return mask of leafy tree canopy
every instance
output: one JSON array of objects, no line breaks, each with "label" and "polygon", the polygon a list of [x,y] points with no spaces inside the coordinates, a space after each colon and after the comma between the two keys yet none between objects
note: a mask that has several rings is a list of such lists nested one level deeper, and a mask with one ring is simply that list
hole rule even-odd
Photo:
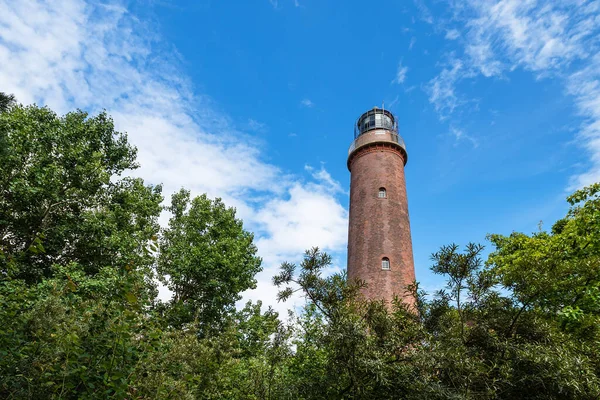
[{"label": "leafy tree canopy", "polygon": [[235,302],[241,298],[239,293],[256,285],[255,275],[261,270],[261,259],[256,256],[257,249],[253,242],[253,235],[243,229],[242,221],[235,218],[235,210],[226,207],[220,199],[210,200],[204,194],[191,200],[189,191],[182,190],[173,195],[171,205],[167,209],[172,215],[167,228],[162,231],[160,243],[160,254],[157,261],[158,272],[173,293],[169,316],[173,324],[180,327],[195,320],[205,327],[218,327],[225,313],[233,313]]},{"label": "leafy tree canopy", "polygon": [[3,92],[0,92],[0,112],[4,112],[8,110],[9,107],[14,104],[15,100],[15,96],[11,94],[7,94]]},{"label": "leafy tree canopy", "polygon": [[91,274],[106,266],[124,266],[130,264],[139,267],[152,265],[152,260],[143,251],[147,243],[158,231],[157,218],[160,212],[161,188],[146,186],[138,179],[113,179],[127,169],[136,168],[135,149],[128,144],[126,136],[115,131],[112,121],[104,112],[91,118],[84,112],[78,111],[59,117],[47,108],[14,106],[7,112],[0,114],[0,142],[4,144],[0,161],[0,273],[31,283],[41,282],[43,278],[51,276],[53,265],[77,262]]},{"label": "leafy tree canopy", "polygon": [[564,328],[577,331],[585,339],[592,339],[600,344],[600,183],[578,191],[567,198],[571,206],[566,217],[555,223],[550,233],[543,231],[530,235],[515,232],[509,236],[490,235],[490,240],[497,250],[489,257],[490,272],[499,279],[499,282],[514,293],[520,303],[527,309],[537,309],[548,317],[560,319]]},{"label": "leafy tree canopy", "polygon": [[[297,265],[286,261],[273,279],[282,301],[300,293],[306,300],[305,306],[284,317],[251,301],[238,311],[235,307],[242,291],[254,287],[261,262],[251,235],[229,207],[204,195],[193,198],[185,188],[173,195],[169,206],[162,207],[161,187],[147,185],[140,179],[123,177],[126,171],[136,168],[135,150],[104,112],[92,117],[79,110],[60,117],[47,108],[17,105],[12,97],[0,94],[0,397],[10,399],[555,399],[596,399],[600,397],[599,318],[600,300],[600,184],[592,185],[569,196],[569,213],[547,232],[488,236],[495,249],[485,261],[481,244],[447,245],[432,255],[432,271],[446,278],[446,286],[435,294],[423,294],[416,283],[408,288],[416,299],[417,311],[397,299],[391,304],[361,298],[362,282],[348,282],[345,274],[327,275],[332,257],[316,248],[308,250]],[[157,277],[174,293],[168,302],[159,301],[155,287]],[[163,210],[170,214],[169,224],[160,229],[157,219]]]}]

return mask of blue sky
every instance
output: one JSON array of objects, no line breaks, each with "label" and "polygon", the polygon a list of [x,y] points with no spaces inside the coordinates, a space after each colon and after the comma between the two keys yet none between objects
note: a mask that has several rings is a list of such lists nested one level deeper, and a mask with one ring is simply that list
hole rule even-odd
[{"label": "blue sky", "polygon": [[600,180],[600,3],[581,0],[552,1],[508,0],[339,2],[312,0],[86,2],[82,0],[25,0],[17,2],[0,0],[0,90],[14,93],[21,102],[45,104],[62,113],[77,107],[94,112],[105,108],[139,148],[142,168],[134,173],[153,183],[164,183],[166,196],[183,186],[221,198],[234,207],[254,233],[265,265],[257,290],[245,296],[273,303],[275,291],[268,282],[281,260],[297,261],[304,249],[315,244],[334,254],[334,271],[345,267],[349,176],[345,163],[354,121],[363,111],[383,103],[396,114],[410,155],[406,170],[417,279],[428,289],[438,288],[443,282],[429,272],[429,255],[446,243],[484,242],[486,233],[533,232],[542,220],[546,229],[566,211],[565,195],[576,188]]}]

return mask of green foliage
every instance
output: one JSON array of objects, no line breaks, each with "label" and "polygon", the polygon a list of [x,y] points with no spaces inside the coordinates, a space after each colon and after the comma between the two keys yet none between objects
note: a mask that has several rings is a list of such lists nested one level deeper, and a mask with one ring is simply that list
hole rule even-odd
[{"label": "green foliage", "polygon": [[235,334],[241,350],[241,356],[245,358],[259,355],[263,349],[267,347],[271,341],[271,336],[277,332],[281,328],[281,323],[276,312],[270,306],[265,313],[261,313],[262,303],[263,302],[259,301],[255,304],[247,302],[244,308],[233,315],[233,326],[236,327]]},{"label": "green foliage", "polygon": [[489,258],[490,271],[496,276],[501,284],[514,293],[518,302],[528,309],[535,309],[549,319],[561,319],[563,328],[575,332],[582,339],[600,346],[600,184],[596,184],[576,192],[568,198],[571,207],[566,217],[555,224],[550,232],[539,232],[530,236],[520,233],[514,233],[509,236],[491,235],[490,240],[496,248]]},{"label": "green foliage", "polygon": [[502,279],[493,268],[482,270],[482,261],[478,258],[483,246],[469,244],[464,253],[459,253],[456,245],[445,247],[434,255],[434,272],[448,274],[448,292],[441,290],[431,302],[427,303],[421,314],[429,335],[426,354],[434,361],[437,369],[436,384],[439,393],[454,398],[469,398],[480,399],[491,398],[522,399],[529,398],[592,399],[600,395],[600,380],[597,373],[596,359],[590,356],[590,347],[561,331],[559,319],[547,319],[541,311],[521,302],[522,294],[517,287],[508,292],[497,292],[494,284]]},{"label": "green foliage", "polygon": [[15,96],[11,94],[7,94],[3,92],[0,92],[0,113],[7,111],[11,105],[12,106],[15,102]]},{"label": "green foliage", "polygon": [[57,267],[54,277],[34,286],[28,286],[17,280],[5,280],[0,285],[0,291],[3,302],[0,312],[0,348],[8,349],[0,361],[0,370],[4,378],[0,386],[0,393],[5,398],[102,398],[111,397],[124,398],[130,390],[129,379],[136,367],[157,344],[153,336],[152,322],[145,317],[142,308],[147,296],[143,275],[133,271],[119,272],[112,268],[105,268],[93,277],[82,273],[78,265],[71,264],[65,267]]},{"label": "green foliage", "polygon": [[[397,299],[391,304],[363,299],[360,294],[365,282],[348,282],[344,274],[328,275],[332,258],[316,248],[307,251],[299,264],[283,263],[274,280],[281,301],[301,293],[306,305],[283,321],[274,310],[249,302],[240,310],[234,309],[242,291],[253,287],[260,264],[252,234],[245,231],[234,210],[204,195],[193,198],[184,189],[174,195],[167,210],[171,215],[168,226],[160,231],[157,220],[162,208],[161,186],[146,186],[142,180],[119,176],[135,166],[135,151],[105,113],[92,117],[78,110],[60,118],[47,108],[15,106],[14,99],[0,93],[0,398],[15,399],[483,399],[596,399],[600,397],[599,320],[600,300],[600,183],[578,191],[568,198],[571,207],[565,218],[555,223],[550,232],[489,236],[495,249],[484,263],[481,245],[470,244],[462,251],[453,243],[432,255],[432,271],[445,277],[448,285],[430,297],[414,286],[417,310]],[[155,273],[175,294],[167,304],[156,299]]]},{"label": "green foliage", "polygon": [[286,286],[279,295],[288,296],[295,290],[301,290],[309,301],[304,313],[298,318],[295,340],[296,352],[289,362],[291,384],[299,398],[351,398],[372,399],[385,398],[450,399],[594,399],[600,395],[600,382],[595,347],[580,341],[562,329],[559,318],[549,319],[543,313],[519,303],[520,294],[516,292],[499,292],[496,287],[501,278],[491,269],[483,269],[482,245],[469,244],[463,253],[455,245],[445,246],[432,256],[434,263],[432,270],[447,277],[447,287],[428,300],[415,288],[419,309],[417,314],[397,300],[392,306],[377,302],[364,302],[357,295],[357,286],[348,285],[344,279],[322,278],[321,273],[331,261],[316,249],[307,252],[300,267],[285,263],[274,281],[281,286],[295,284],[294,288]]},{"label": "green foliage", "polygon": [[289,354],[289,348],[285,345],[289,332],[279,321],[276,314],[271,311],[261,314],[259,309],[260,304],[255,305],[248,303],[244,310],[228,318],[219,334],[210,336],[201,335],[193,326],[190,330],[169,330],[162,333],[160,345],[145,363],[139,363],[133,381],[137,395],[141,398],[168,398],[177,399],[186,398],[215,399],[232,398],[249,399],[282,398],[276,394],[286,390],[281,381],[282,371],[277,365],[280,359]]},{"label": "green foliage", "polygon": [[[331,265],[331,257],[317,248],[313,248],[306,251],[304,258],[299,267],[288,262],[281,264],[280,273],[272,278],[273,284],[278,287],[285,286],[278,294],[278,301],[285,301],[298,291],[302,291],[309,300],[318,310],[329,318],[334,318],[335,314],[347,298],[355,297],[362,285],[346,285],[346,274],[334,274],[323,278],[323,271]],[[295,274],[299,268],[300,271],[296,277]]]},{"label": "green foliage", "polygon": [[194,321],[198,322],[201,330],[218,328],[225,315],[233,312],[235,302],[241,298],[239,293],[247,289],[254,288],[256,283],[254,276],[261,270],[261,259],[255,255],[257,250],[253,242],[253,235],[243,229],[242,221],[235,218],[235,210],[224,205],[220,199],[210,200],[205,194],[190,200],[190,192],[183,190],[173,195],[171,206],[166,209],[172,213],[168,228],[162,231],[157,269],[163,280],[174,293],[167,312],[171,324],[181,327]]},{"label": "green foliage", "polygon": [[308,304],[296,323],[300,328],[295,337],[296,354],[290,361],[290,371],[294,379],[292,383],[300,398],[394,398],[407,396],[414,387],[415,371],[412,362],[418,349],[412,345],[425,338],[417,317],[398,300],[390,313],[382,302],[363,302],[358,293],[363,284],[348,284],[344,275],[335,274],[328,277],[322,277],[324,270],[331,265],[331,257],[315,248],[307,251],[300,266],[284,263],[279,274],[272,280],[279,286],[294,284],[297,288],[288,285],[280,293],[280,297],[285,297],[295,290],[301,290],[307,298]]},{"label": "green foliage", "polygon": [[[161,186],[146,186],[141,179],[121,178],[120,173],[137,167],[135,159],[136,150],[128,144],[126,136],[115,131],[111,119],[104,113],[91,117],[79,110],[60,117],[45,107],[9,105],[0,115],[0,319],[0,398],[196,398],[201,393],[214,393],[209,398],[222,398],[224,393],[234,393],[247,369],[266,371],[275,338],[284,331],[276,313],[270,310],[261,315],[260,306],[250,304],[237,314],[233,307],[241,291],[254,285],[254,274],[261,268],[251,236],[243,229],[233,210],[204,196],[192,200],[188,211],[189,196],[184,191],[174,196],[170,229],[159,232],[158,217],[162,210]],[[156,268],[173,276],[172,282],[185,290],[169,306],[156,301],[155,272]],[[194,318],[201,317],[224,330],[221,335],[200,339],[198,325],[179,330],[173,325],[174,316],[185,320],[186,313],[178,313],[180,304]],[[197,280],[189,287],[186,273]],[[195,247],[186,247],[185,240],[191,240]],[[194,299],[191,303],[183,298],[184,293]],[[248,367],[242,367],[239,360],[247,360]],[[255,390],[246,379],[246,388],[251,391]]]},{"label": "green foliage", "polygon": [[160,212],[160,187],[146,187],[141,180],[130,179],[115,181],[110,178],[128,169],[135,168],[135,149],[128,144],[125,135],[115,132],[112,121],[104,112],[92,118],[80,111],[70,113],[63,117],[58,117],[47,108],[13,106],[8,112],[0,114],[0,141],[4,144],[0,161],[0,272],[33,284],[51,276],[52,266],[56,262],[65,265],[70,262],[78,262],[92,274],[107,265],[125,265],[148,266],[153,262],[142,254],[146,242],[158,232],[157,217]]}]

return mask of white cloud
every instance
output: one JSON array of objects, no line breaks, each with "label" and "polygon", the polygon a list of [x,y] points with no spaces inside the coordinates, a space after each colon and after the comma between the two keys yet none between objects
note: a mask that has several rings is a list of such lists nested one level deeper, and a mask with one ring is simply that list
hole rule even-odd
[{"label": "white cloud", "polygon": [[[265,268],[259,275],[257,289],[244,294],[244,299],[275,298],[278,289],[271,284],[271,277],[278,272],[279,265],[284,261],[300,262],[302,254],[305,250],[316,246],[330,253],[335,254],[346,250],[348,221],[347,212],[333,196],[342,191],[340,184],[331,178],[328,172],[322,168],[316,172],[312,167],[305,167],[316,181],[307,183],[296,182],[290,189],[287,196],[272,199],[259,211],[254,219],[258,223],[259,231],[264,232],[257,241],[257,246],[264,261]],[[297,293],[285,305],[277,304],[276,308],[281,312],[286,307],[300,305],[301,293]],[[329,272],[339,272],[343,269],[337,265]]]},{"label": "white cloud", "polygon": [[317,181],[321,183],[321,187],[327,188],[327,191],[331,193],[346,193],[339,183],[332,178],[330,174],[326,171],[323,165],[321,165],[321,169],[317,171],[310,165],[306,165],[305,170],[311,173],[312,177]]},{"label": "white cloud", "polygon": [[416,43],[417,40],[416,37],[412,36],[409,45],[409,50],[413,50],[412,49]]},{"label": "white cloud", "polygon": [[433,24],[433,18],[431,13],[427,6],[425,4],[424,0],[413,0],[415,5],[417,8],[419,12],[421,20],[429,24]]},{"label": "white cloud", "polygon": [[426,89],[429,95],[429,101],[432,103],[442,119],[445,119],[448,115],[452,113],[461,102],[456,93],[455,87],[458,82],[466,76],[462,62],[457,59],[453,59],[437,76],[430,81]]},{"label": "white cloud", "polygon": [[247,128],[252,131],[259,132],[261,132],[265,131],[267,127],[265,123],[262,123],[253,119],[249,119],[247,123]]},{"label": "white cloud", "polygon": [[[445,67],[428,85],[431,103],[444,119],[464,102],[457,93],[456,85],[464,79],[477,76],[490,77],[500,77],[517,68],[531,71],[539,80],[548,77],[561,79],[565,85],[565,91],[573,98],[579,114],[585,119],[577,139],[590,156],[588,172],[573,177],[571,189],[600,180],[600,116],[599,71],[600,63],[598,55],[600,48],[600,3],[596,1],[580,0],[567,0],[559,2],[544,0],[471,0],[453,3],[453,16],[466,27],[463,35],[465,42],[463,56],[452,54],[451,59],[462,59],[452,63],[452,67]],[[445,38],[452,40],[456,36],[448,31]]]},{"label": "white cloud", "polygon": [[459,38],[460,36],[460,34],[458,30],[456,29],[449,29],[451,30],[447,30],[445,37],[447,39],[451,40],[455,40]]},{"label": "white cloud", "polygon": [[591,164],[586,172],[579,175],[574,176],[569,189],[573,189],[585,186],[600,181],[600,55],[596,54],[590,61],[586,67],[577,72],[570,75],[567,82],[567,87],[568,91],[575,99],[576,104],[580,114],[584,119],[584,121],[578,136],[583,146],[590,154]]},{"label": "white cloud", "polygon": [[569,0],[561,2],[522,0],[485,1],[476,0],[469,2],[477,16],[468,22],[469,30],[467,39],[472,46],[480,46],[491,49],[477,64],[488,61],[493,62],[494,57],[504,59],[502,64],[505,69],[520,66],[533,71],[543,71],[567,66],[572,60],[588,56],[591,49],[586,47],[586,43],[600,22],[596,20],[598,10],[584,6],[593,4],[585,1]]},{"label": "white cloud", "polygon": [[393,81],[392,82],[394,83],[401,84],[405,81],[407,72],[408,72],[408,67],[402,65],[402,64],[401,60],[398,65],[396,75]]},{"label": "white cloud", "polygon": [[393,109],[396,104],[398,104],[399,100],[399,95],[397,95],[387,106],[388,109],[391,110]]},{"label": "white cloud", "polygon": [[310,108],[314,107],[315,104],[309,99],[307,98],[303,98],[305,99],[301,100],[301,105],[305,107]]},{"label": "white cloud", "polygon": [[[47,105],[61,114],[78,107],[95,113],[104,108],[113,116],[117,129],[128,133],[130,142],[138,147],[138,158],[142,167],[132,173],[151,183],[163,183],[166,197],[183,186],[195,194],[206,193],[212,197],[221,197],[228,205],[236,207],[247,228],[255,230],[259,252],[264,259],[265,270],[259,277],[259,290],[246,295],[253,298],[262,298],[266,304],[275,304],[274,291],[270,284],[270,275],[283,257],[298,257],[307,245],[319,245],[333,252],[343,250],[346,239],[347,212],[337,199],[339,185],[322,169],[314,173],[309,182],[283,172],[276,166],[265,162],[256,140],[237,129],[228,116],[215,112],[208,99],[193,93],[193,88],[177,67],[177,59],[168,56],[175,52],[125,8],[118,5],[89,5],[80,0],[22,0],[17,2],[0,0],[0,86],[0,90],[15,94],[20,102]],[[246,128],[255,129],[263,127],[260,122],[250,120]],[[287,306],[279,304],[277,309],[282,310]]]},{"label": "white cloud", "polygon": [[268,204],[257,213],[256,220],[268,234],[258,239],[257,244],[264,253],[264,257],[273,257],[278,263],[283,261],[282,257],[293,257],[301,253],[306,249],[317,246],[327,250],[336,251],[342,250],[346,244],[347,216],[345,209],[333,197],[327,182],[316,184],[312,183],[304,185],[300,183],[294,184],[290,189],[288,198],[276,198],[267,203]]},{"label": "white cloud", "polygon": [[476,148],[479,146],[478,142],[475,138],[470,135],[469,135],[462,129],[452,126],[450,128],[450,134],[455,138],[456,142],[456,144],[461,141],[466,141],[470,142],[473,147]]}]

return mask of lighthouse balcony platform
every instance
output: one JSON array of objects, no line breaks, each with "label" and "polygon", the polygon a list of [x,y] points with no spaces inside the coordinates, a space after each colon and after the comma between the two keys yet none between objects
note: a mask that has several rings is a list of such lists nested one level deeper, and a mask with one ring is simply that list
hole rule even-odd
[{"label": "lighthouse balcony platform", "polygon": [[377,143],[388,143],[396,145],[403,149],[404,153],[406,153],[406,147],[403,138],[398,134],[387,129],[372,129],[357,136],[350,146],[348,152],[348,156],[360,148]]}]

